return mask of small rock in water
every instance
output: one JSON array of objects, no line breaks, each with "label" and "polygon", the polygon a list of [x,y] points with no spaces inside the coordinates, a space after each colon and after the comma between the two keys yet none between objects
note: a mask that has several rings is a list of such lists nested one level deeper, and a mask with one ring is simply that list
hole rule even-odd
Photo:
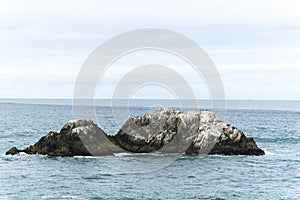
[{"label": "small rock in water", "polygon": [[16,147],[12,147],[11,149],[7,151],[5,155],[14,155],[19,153],[20,152]]}]

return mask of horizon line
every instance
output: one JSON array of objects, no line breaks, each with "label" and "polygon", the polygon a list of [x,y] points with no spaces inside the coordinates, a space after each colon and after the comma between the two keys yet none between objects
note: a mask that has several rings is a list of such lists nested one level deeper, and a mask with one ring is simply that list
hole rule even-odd
[{"label": "horizon line", "polygon": [[[41,97],[35,98],[37,97],[32,98],[14,97],[7,97],[9,98],[0,97],[0,100],[73,100],[73,98],[66,98],[46,97]],[[249,101],[300,101],[300,99],[256,99],[252,98],[244,99],[224,98],[226,99],[213,99],[215,100],[228,100]],[[177,100],[179,99],[161,98],[151,98],[153,99],[147,98],[134,98],[128,100]],[[113,100],[110,98],[92,98],[95,100]],[[197,100],[212,100],[212,99],[204,98],[202,99],[194,99]],[[180,99],[183,100],[195,100],[193,99]],[[117,100],[127,100],[125,99],[114,99]],[[76,99],[79,100],[88,100],[86,99]]]}]

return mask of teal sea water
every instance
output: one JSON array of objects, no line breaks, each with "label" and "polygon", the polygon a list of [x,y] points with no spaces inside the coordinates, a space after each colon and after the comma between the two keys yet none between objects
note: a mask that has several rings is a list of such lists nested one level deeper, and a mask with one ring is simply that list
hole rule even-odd
[{"label": "teal sea water", "polygon": [[[13,146],[24,148],[34,143],[51,130],[59,131],[66,122],[72,118],[72,108],[70,100],[23,100],[1,99],[0,104],[0,199],[118,199],[237,199],[261,200],[270,199],[300,199],[300,101],[228,101],[225,120],[242,130],[248,137],[253,137],[259,146],[266,151],[266,155],[258,157],[246,156],[188,156],[184,155],[164,168],[148,173],[127,173],[116,170],[106,164],[105,159],[114,160],[115,165],[118,165],[118,159],[125,159],[129,161],[145,155],[121,155],[114,157],[99,158],[85,157],[65,158],[59,157],[55,158],[51,157],[31,155],[5,156],[5,152]],[[110,134],[114,134],[118,129],[114,122],[110,109],[105,101],[99,101],[96,111],[99,126]],[[143,107],[146,102],[137,100],[131,110],[132,115],[141,114],[149,112],[149,108]],[[172,106],[173,101],[158,101],[157,105],[167,105]],[[204,109],[210,102],[203,102]],[[168,155],[164,155],[167,159]]]}]

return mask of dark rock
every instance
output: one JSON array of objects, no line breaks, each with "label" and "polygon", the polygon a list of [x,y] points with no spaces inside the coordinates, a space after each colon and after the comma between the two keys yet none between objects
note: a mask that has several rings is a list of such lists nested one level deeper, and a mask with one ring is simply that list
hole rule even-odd
[{"label": "dark rock", "polygon": [[16,147],[12,147],[11,149],[7,151],[5,155],[14,155],[19,153],[20,152]]},{"label": "dark rock", "polygon": [[[39,154],[51,156],[92,156],[113,155],[113,153],[122,152],[122,150],[109,141],[105,133],[95,124],[90,120],[78,120],[74,121],[71,121],[64,125],[64,126],[59,133],[51,131],[47,135],[43,137],[36,143],[21,151],[29,154]],[[21,152],[18,150],[12,149],[5,154],[15,154],[16,151]]]},{"label": "dark rock", "polygon": [[254,138],[248,138],[243,135],[243,137],[238,141],[237,142],[233,140],[228,139],[228,140],[221,141],[215,144],[214,148],[208,153],[210,154],[214,154],[233,155],[255,155],[259,156],[260,155],[264,155],[265,153],[262,149],[258,148],[258,147],[253,139]]}]

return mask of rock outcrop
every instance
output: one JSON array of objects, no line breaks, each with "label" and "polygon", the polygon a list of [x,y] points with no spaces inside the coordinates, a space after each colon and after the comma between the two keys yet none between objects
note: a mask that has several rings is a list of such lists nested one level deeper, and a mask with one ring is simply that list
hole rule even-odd
[{"label": "rock outcrop", "polygon": [[92,156],[112,155],[116,153],[127,151],[137,153],[159,152],[168,153],[203,154],[244,155],[264,155],[264,151],[257,147],[256,143],[252,138],[248,138],[238,129],[216,118],[214,113],[206,111],[176,111],[166,108],[162,108],[150,114],[129,118],[115,136],[108,136],[95,124],[90,120],[82,120],[70,121],[63,127],[59,133],[50,131],[47,135],[43,137],[35,144],[30,146],[23,150],[18,150],[15,146],[5,153],[15,155],[20,152],[24,152],[30,154],[40,154],[52,156],[74,156],[78,155],[85,156]]},{"label": "rock outcrop", "polygon": [[63,127],[59,133],[51,131],[45,136],[41,138],[38,142],[30,146],[23,150],[18,150],[15,146],[5,153],[13,155],[22,152],[29,154],[39,154],[51,156],[74,156],[78,155],[83,156],[92,156],[113,155],[113,153],[123,152],[123,150],[118,147],[110,142],[110,141],[102,129],[101,129],[91,120],[76,120],[67,122]]},{"label": "rock outcrop", "polygon": [[127,151],[145,153],[157,151],[167,153],[208,154],[239,155],[264,155],[264,151],[258,148],[254,140],[245,136],[242,131],[216,118],[214,113],[206,111],[201,111],[201,112],[192,110],[188,111],[176,111],[166,108],[161,108],[153,113],[129,118],[114,138],[119,146]]}]

